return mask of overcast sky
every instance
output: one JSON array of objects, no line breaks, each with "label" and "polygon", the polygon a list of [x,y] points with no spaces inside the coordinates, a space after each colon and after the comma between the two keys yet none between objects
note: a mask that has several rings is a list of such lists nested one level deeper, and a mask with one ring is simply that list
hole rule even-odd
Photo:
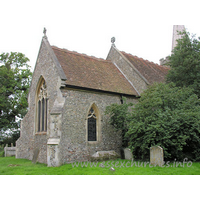
[{"label": "overcast sky", "polygon": [[48,0],[6,0],[1,2],[0,11],[0,16],[1,22],[0,27],[0,53],[14,51],[24,53],[30,60],[30,65],[34,68],[40,45],[43,34],[43,28],[46,27],[48,37],[50,44],[63,48],[85,54],[106,59],[108,53],[111,45],[110,39],[114,36],[116,39],[116,47],[120,50],[154,62],[159,64],[159,59],[169,55],[171,51],[172,41],[172,35],[173,25],[185,25],[188,31],[196,34],[200,37],[199,12],[198,1],[174,1],[134,0],[59,0],[54,1]]}]

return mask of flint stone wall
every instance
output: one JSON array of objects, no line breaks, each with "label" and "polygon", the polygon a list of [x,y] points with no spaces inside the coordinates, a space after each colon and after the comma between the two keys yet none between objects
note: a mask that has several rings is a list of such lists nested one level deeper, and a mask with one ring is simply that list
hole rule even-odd
[{"label": "flint stone wall", "polygon": [[137,71],[136,73],[136,70],[132,65],[121,53],[121,52],[114,47],[111,47],[111,49],[107,57],[107,60],[111,60],[116,66],[117,67],[119,68],[129,81],[130,81],[140,94],[145,90],[146,90],[148,85],[147,84],[144,80],[140,75],[139,76]]},{"label": "flint stone wall", "polygon": [[[62,123],[61,149],[60,151],[63,152],[61,156],[62,163],[67,163],[77,161],[85,161],[90,160],[91,156],[95,153],[99,151],[108,151],[113,150],[120,155],[120,149],[122,145],[122,138],[121,133],[115,131],[113,127],[109,123],[109,116],[105,114],[105,110],[107,106],[116,103],[120,104],[121,97],[119,95],[115,95],[102,93],[97,93],[85,91],[77,90],[72,90],[63,90],[63,95],[66,98],[64,108]],[[100,136],[98,142],[88,142],[86,136],[87,138],[87,118],[88,112],[92,105],[92,103],[96,105],[99,111],[100,118],[99,123],[100,128],[99,131]],[[136,103],[138,99],[128,98],[127,102],[129,101]]]},{"label": "flint stone wall", "polygon": [[[16,144],[17,149],[16,152],[16,158],[23,158],[27,159],[32,160],[33,156],[33,153],[36,148],[39,148],[40,152],[38,156],[38,162],[43,163],[47,163],[47,142],[50,135],[50,113],[56,99],[59,95],[60,82],[59,76],[54,63],[47,48],[46,43],[42,42],[35,69],[33,74],[33,78],[31,84],[28,97],[29,108],[28,112],[21,123],[20,137]],[[47,132],[48,133],[36,133],[35,121],[36,119],[36,95],[38,83],[41,77],[41,76],[45,79],[47,87],[48,97],[49,97],[48,102]]]},{"label": "flint stone wall", "polygon": [[[21,124],[21,128],[20,137],[16,144],[16,158],[23,158],[31,160],[33,159],[34,150],[39,148],[39,154],[36,162],[45,163],[51,162],[47,166],[52,166],[77,161],[85,161],[90,160],[91,155],[92,155],[98,151],[106,151],[113,150],[120,154],[121,142],[121,134],[116,132],[109,123],[109,117],[104,114],[106,107],[107,106],[113,103],[121,104],[121,96],[107,93],[101,93],[68,89],[61,89],[62,82],[59,75],[54,62],[49,52],[46,43],[42,42],[35,69],[33,75],[33,77],[28,97],[29,109]],[[38,83],[41,76],[44,78],[47,86],[48,102],[47,133],[37,133],[36,131],[35,122],[37,118],[36,113],[36,95]],[[100,114],[99,127],[99,140],[96,142],[88,142],[86,137],[87,135],[87,115],[89,110],[93,103],[97,106]],[[58,139],[58,144],[53,144],[50,143],[51,138]],[[126,102],[132,102],[137,103],[137,99],[132,98],[128,98]],[[55,130],[55,118],[57,118],[58,123]],[[58,111],[55,105],[62,105]]]}]

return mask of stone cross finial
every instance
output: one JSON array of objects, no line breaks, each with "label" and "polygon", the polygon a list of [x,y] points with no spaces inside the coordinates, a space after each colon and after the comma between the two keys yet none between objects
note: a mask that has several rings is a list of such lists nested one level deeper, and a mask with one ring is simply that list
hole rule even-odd
[{"label": "stone cross finial", "polygon": [[45,27],[44,26],[43,34],[44,32],[44,37],[47,37],[46,34],[47,31]]},{"label": "stone cross finial", "polygon": [[114,44],[116,40],[115,37],[112,37],[111,40],[112,46],[115,46],[115,44]]}]

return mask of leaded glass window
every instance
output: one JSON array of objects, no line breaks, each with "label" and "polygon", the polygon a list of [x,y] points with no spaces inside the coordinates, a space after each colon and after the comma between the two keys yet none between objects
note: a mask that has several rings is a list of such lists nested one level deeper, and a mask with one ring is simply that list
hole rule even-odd
[{"label": "leaded glass window", "polygon": [[39,88],[38,97],[38,104],[37,111],[38,115],[37,124],[37,132],[46,132],[47,130],[47,119],[48,109],[47,104],[48,106],[47,89],[45,80],[42,80]]},{"label": "leaded glass window", "polygon": [[88,141],[97,141],[97,117],[95,112],[93,108],[91,108],[88,115]]},{"label": "leaded glass window", "polygon": [[41,109],[41,101],[39,99],[38,104],[38,131],[40,131],[40,123]]},{"label": "leaded glass window", "polygon": [[44,131],[44,127],[45,115],[45,101],[43,97],[42,102],[42,131]]},{"label": "leaded glass window", "polygon": [[47,111],[48,105],[48,99],[46,97],[46,106],[45,104],[46,108],[46,114],[45,112],[46,116],[45,127],[45,131],[47,131],[47,119],[48,109]]}]

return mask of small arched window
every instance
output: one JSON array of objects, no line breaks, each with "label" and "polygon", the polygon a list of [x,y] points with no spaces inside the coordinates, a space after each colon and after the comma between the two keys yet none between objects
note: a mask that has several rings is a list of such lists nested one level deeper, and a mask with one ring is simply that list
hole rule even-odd
[{"label": "small arched window", "polygon": [[47,115],[48,107],[47,90],[46,83],[44,79],[43,78],[38,89],[37,106],[37,132],[47,132]]},{"label": "small arched window", "polygon": [[100,113],[98,108],[94,102],[91,107],[89,109],[87,115],[87,125],[86,138],[87,142],[92,142],[90,143],[96,142],[100,142],[101,140],[101,136],[100,121],[101,123],[100,117]]},{"label": "small arched window", "polygon": [[88,124],[87,122],[88,126],[88,141],[97,141],[97,116],[94,109],[93,108],[92,106],[91,108],[88,115]]}]

